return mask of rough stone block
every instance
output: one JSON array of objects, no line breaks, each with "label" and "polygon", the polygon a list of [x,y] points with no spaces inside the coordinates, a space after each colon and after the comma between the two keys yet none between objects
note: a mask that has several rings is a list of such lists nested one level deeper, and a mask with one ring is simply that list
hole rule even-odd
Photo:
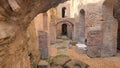
[{"label": "rough stone block", "polygon": [[43,60],[41,61],[40,61],[37,67],[38,68],[49,68],[49,66],[48,62],[47,62]]},{"label": "rough stone block", "polygon": [[90,46],[101,46],[102,44],[102,31],[98,30],[92,30],[88,32],[87,39],[87,45]]},{"label": "rough stone block", "polygon": [[41,58],[43,59],[48,58],[48,40],[47,33],[43,31],[39,31],[39,47],[41,54]]},{"label": "rough stone block", "polygon": [[101,55],[101,51],[100,53],[101,49],[100,46],[88,46],[87,50],[87,54],[88,56],[93,58],[96,57],[100,57]]},{"label": "rough stone block", "polygon": [[87,43],[88,47],[87,54],[89,57],[100,57],[101,55],[101,48],[103,44],[103,38],[102,31],[101,30],[94,27],[95,28],[91,28],[88,33],[87,38]]}]

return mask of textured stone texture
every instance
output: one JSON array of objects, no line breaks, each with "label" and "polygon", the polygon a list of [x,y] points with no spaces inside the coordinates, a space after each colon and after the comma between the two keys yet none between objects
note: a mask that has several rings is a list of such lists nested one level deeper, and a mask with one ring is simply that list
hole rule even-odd
[{"label": "textured stone texture", "polygon": [[37,43],[37,39],[35,29],[34,22],[32,22],[29,26],[27,30],[28,35],[27,35],[29,38],[28,42],[29,48],[28,46],[30,60],[31,68],[36,68],[37,65],[40,60],[40,54]]},{"label": "textured stone texture", "polygon": [[79,21],[80,21],[78,25],[79,25],[79,32],[78,30],[79,34],[79,42],[83,44],[85,44],[85,12],[83,8],[81,11],[80,9],[80,16]]},{"label": "textured stone texture", "polygon": [[72,39],[73,37],[72,38],[73,28],[73,24],[71,22],[63,21],[61,23],[60,21],[57,25],[56,23],[56,29],[57,37],[62,36],[62,25],[65,24],[67,25],[67,34],[68,38]]},{"label": "textured stone texture", "polygon": [[85,63],[84,62],[72,59],[68,56],[64,55],[58,55],[56,56],[51,59],[50,66],[52,68],[78,68],[76,67],[81,68],[88,68],[89,66]]},{"label": "textured stone texture", "polygon": [[74,37],[75,33],[74,30],[75,32],[74,26],[75,28],[74,23],[75,25],[75,20],[72,18],[62,18],[64,19],[61,18],[59,19],[58,19],[51,23],[50,30],[51,35],[50,33],[51,41],[51,42],[56,41],[56,38],[60,36],[61,36],[62,30],[61,31],[62,27],[62,24],[67,24],[67,29],[68,35],[67,35],[70,39],[74,40],[75,39],[75,35]]},{"label": "textured stone texture", "polygon": [[39,34],[38,33],[39,37],[39,47],[41,54],[41,58],[44,59],[48,58],[48,36],[47,32],[41,31],[38,32]]},{"label": "textured stone texture", "polygon": [[104,17],[103,26],[103,45],[101,51],[101,56],[104,56],[102,57],[107,56],[112,56],[116,55],[117,49],[117,37],[118,23],[116,20],[113,16],[113,9],[114,3],[112,0],[111,2],[107,1],[103,4],[103,8],[102,6],[103,10],[103,19]]},{"label": "textured stone texture", "polygon": [[114,16],[117,20],[119,22],[118,25],[118,30],[117,43],[117,48],[120,49],[120,6],[119,8],[120,4],[120,1],[118,0],[116,0],[116,3],[114,7]]},{"label": "textured stone texture", "polygon": [[88,46],[101,46],[102,44],[103,37],[102,36],[102,31],[101,30],[97,30],[97,28],[93,27],[96,29],[91,29],[90,27],[87,35],[87,42]]},{"label": "textured stone texture", "polygon": [[[37,14],[40,13],[47,11],[49,8],[54,7],[62,0],[16,0],[16,5],[17,3],[20,7],[19,11],[13,10],[13,8],[8,2],[8,0],[0,0],[0,68],[30,68],[30,59],[32,55],[35,57],[38,55],[36,54],[35,53],[34,48],[33,48],[30,46],[35,44],[31,43],[27,43],[30,38],[27,32],[26,32],[28,27],[30,23]],[[93,44],[87,49],[89,50],[88,55],[90,54],[91,55],[92,53],[92,56],[99,56],[99,53],[101,53],[100,57],[111,56],[112,56],[116,54],[117,36],[117,23],[115,19],[113,17],[113,4],[115,0],[106,0],[103,7],[103,3],[99,2],[100,3],[95,3],[95,2],[100,0],[95,0],[94,5],[93,3],[89,4],[85,4],[83,3],[85,7],[84,6],[85,12],[85,21],[86,35],[87,33],[87,29],[88,31],[89,27],[94,27],[98,26],[103,28],[99,30],[101,31],[102,29],[103,33],[102,31],[103,36],[100,38],[103,38],[103,40],[99,42],[99,44],[104,43],[100,46],[97,46],[96,42],[97,40],[97,43],[100,39],[99,38],[99,33],[98,35],[94,35],[95,41],[94,39],[91,43],[88,36],[88,45],[91,44]],[[120,1],[118,0],[117,0],[114,13],[115,13],[115,17],[120,21],[120,9],[119,11]],[[99,47],[101,48],[101,52],[99,52]],[[74,8],[77,9],[80,7],[78,6]],[[88,0],[83,0],[86,1],[90,1]],[[94,54],[97,53],[98,55]],[[77,15],[75,14],[74,14],[72,15]],[[35,41],[31,40],[32,41],[34,42]],[[35,59],[33,61],[37,59],[35,58]],[[91,38],[91,33],[90,36]],[[37,64],[36,62],[35,65]],[[95,43],[96,45],[94,45]],[[101,32],[100,33],[101,35]]]},{"label": "textured stone texture", "polygon": [[103,44],[103,38],[102,23],[104,22],[101,21],[102,17],[102,7],[101,9],[102,5],[102,2],[98,3],[99,2],[95,3],[88,3],[90,4],[86,5],[85,12],[85,16],[86,14],[85,19],[85,26],[86,30],[85,33],[86,31],[87,44],[88,48],[87,46],[88,51],[87,49],[87,55],[90,57],[101,57],[101,48]]},{"label": "textured stone texture", "polygon": [[98,30],[98,28],[93,27],[95,28],[92,27],[90,28],[89,29],[87,36],[87,44],[88,48],[87,46],[88,51],[87,49],[87,55],[90,57],[100,57],[101,55],[101,48],[103,44],[103,39],[102,35],[103,37],[102,32],[101,30]]},{"label": "textured stone texture", "polygon": [[[21,9],[16,11],[12,10],[13,8],[10,4],[9,2],[8,4],[8,0],[0,0],[0,32],[1,30],[0,35],[1,35],[0,38],[0,68],[30,68],[30,61],[31,57],[28,57],[33,55],[35,59],[33,60],[36,60],[37,59],[33,53],[34,47],[32,51],[32,48],[29,48],[29,46],[28,41],[30,37],[28,36],[27,29],[29,25],[35,16],[39,13],[41,13],[47,11],[49,8],[54,7],[60,3],[61,1],[63,2],[64,0],[13,0],[17,2],[15,3],[19,5]],[[30,54],[31,52],[32,54],[32,55]],[[35,65],[37,64],[36,62]],[[16,6],[15,7],[16,9]]]},{"label": "textured stone texture", "polygon": [[[119,6],[119,3],[117,3],[117,2],[120,2],[118,1],[115,3],[118,4],[118,5],[116,5],[117,6],[117,8],[114,8],[115,2],[116,0],[95,0],[93,1],[93,0],[83,0],[81,1],[82,0],[78,1],[78,0],[71,0],[71,3],[70,4],[71,4],[70,9],[72,10],[70,11],[71,12],[70,15],[72,15],[72,17],[75,17],[75,20],[76,22],[74,23],[74,33],[73,33],[73,37],[74,39],[73,40],[74,40],[81,43],[84,43],[87,42],[87,45],[88,45],[88,53],[87,53],[89,56],[91,56],[91,57],[96,57],[99,56],[99,57],[107,57],[107,56],[113,56],[116,55],[116,52],[117,52],[117,29],[118,29],[118,24],[114,17],[113,17],[113,9],[115,9],[115,11],[114,12],[116,12],[119,15],[119,10],[118,9],[120,8],[118,6]],[[60,35],[61,34],[60,32],[61,32],[61,30],[59,30],[56,33]],[[116,18],[119,18],[120,17],[115,14],[116,15]],[[56,19],[55,21],[57,22],[58,20]],[[60,27],[57,27],[61,29]],[[98,55],[95,54],[98,53]],[[83,11],[80,11],[83,10]],[[78,7],[76,8],[76,7]],[[57,12],[57,10],[56,11]],[[75,15],[73,16],[73,15]],[[90,54],[90,53],[92,53]],[[118,8],[118,9],[117,8]],[[73,10],[74,9],[74,10]],[[58,14],[59,15],[59,14]],[[70,16],[71,17],[71,16]],[[52,35],[51,35],[52,36]]]},{"label": "textured stone texture", "polygon": [[87,52],[88,56],[93,57],[103,57],[112,56],[116,55],[117,49],[116,51],[117,47],[117,25],[118,25],[116,20],[114,19],[113,14],[113,8],[115,1],[112,0],[110,1],[107,0],[102,2],[90,4],[86,5],[85,12],[86,15],[85,18],[86,31],[87,39],[88,50]]}]

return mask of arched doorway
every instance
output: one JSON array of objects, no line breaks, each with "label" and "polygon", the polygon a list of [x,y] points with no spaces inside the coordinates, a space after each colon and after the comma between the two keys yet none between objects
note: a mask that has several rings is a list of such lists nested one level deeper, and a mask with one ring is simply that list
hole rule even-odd
[{"label": "arched doorway", "polygon": [[67,36],[68,32],[67,34],[67,24],[62,24],[62,33],[61,31],[62,35]]},{"label": "arched doorway", "polygon": [[65,14],[66,7],[63,7],[62,10],[62,18],[64,18],[66,13]]},{"label": "arched doorway", "polygon": [[70,39],[72,39],[73,38],[74,26],[71,22],[64,20],[63,21],[57,22],[56,27],[55,25],[56,29],[56,38],[58,39],[62,37],[63,36],[65,36],[69,38]]},{"label": "arched doorway", "polygon": [[[57,39],[60,39],[66,37],[66,36],[61,36],[63,35],[67,35],[67,38],[67,39],[74,40],[75,29],[74,28],[75,24],[74,26],[75,22],[75,19],[71,18],[63,18],[65,19],[61,19],[55,20],[57,21],[53,23],[55,24],[51,24],[50,29],[50,34],[51,32],[50,37],[51,35],[50,42],[52,43],[56,42]],[[64,32],[65,31],[65,33],[61,33]],[[62,28],[62,27],[63,27],[64,28]],[[63,32],[62,30],[63,29]]]}]

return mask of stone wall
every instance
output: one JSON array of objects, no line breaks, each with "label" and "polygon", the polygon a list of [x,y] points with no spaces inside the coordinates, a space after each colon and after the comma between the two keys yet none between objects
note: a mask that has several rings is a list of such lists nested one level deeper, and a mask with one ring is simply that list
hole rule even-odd
[{"label": "stone wall", "polygon": [[[22,68],[26,68],[24,67],[30,68],[30,60],[29,62],[30,57],[28,55],[28,49],[27,40],[28,40],[27,36],[22,33],[23,32],[16,30],[18,29],[17,27],[13,27],[13,26],[4,22],[3,24],[1,21],[0,26],[0,32],[1,30],[0,35],[1,40],[0,44],[1,42],[0,47],[0,68],[19,68],[17,67]],[[27,34],[26,32],[23,33]],[[17,33],[17,35],[14,34]],[[27,45],[22,45],[25,44]]]},{"label": "stone wall", "polygon": [[72,39],[73,37],[72,33],[74,33],[74,28],[73,24],[70,23],[66,21],[61,21],[63,22],[58,22],[60,23],[56,24],[56,34],[57,36],[56,37],[62,36],[62,25],[65,24],[67,25],[67,35],[69,39]]},{"label": "stone wall", "polygon": [[119,8],[120,4],[120,1],[118,0],[116,0],[116,4],[114,6],[114,17],[117,19],[118,23],[118,30],[117,43],[117,48],[120,49],[120,6]]},{"label": "stone wall", "polygon": [[39,47],[37,43],[38,43],[37,38],[36,32],[35,29],[35,25],[33,21],[32,22],[29,26],[28,29],[27,33],[28,31],[29,41],[28,39],[28,44],[29,46],[28,47],[30,60],[31,64],[30,62],[31,66],[31,68],[36,68],[37,64],[39,63],[40,59],[41,52],[39,51]]},{"label": "stone wall", "polygon": [[62,8],[65,7],[66,8],[65,13],[65,17],[70,18],[70,4],[71,6],[70,1],[66,1],[66,2],[60,4],[56,7],[57,11],[57,19],[62,18]]},{"label": "stone wall", "polygon": [[[52,7],[57,6],[61,1],[63,2],[64,0],[0,0],[0,68],[30,68],[30,60],[32,55],[33,55],[35,59],[32,61],[35,65],[37,64],[36,59],[38,59],[37,53],[35,51],[32,51],[35,49],[29,48],[32,46],[29,46],[28,41],[32,41],[35,42],[33,40],[29,40],[30,38],[27,32],[27,29],[29,25],[36,15],[39,13],[45,12]],[[34,43],[31,43],[29,44],[33,46]],[[34,52],[36,53],[34,54],[33,54]]]},{"label": "stone wall", "polygon": [[104,18],[103,26],[103,45],[101,49],[101,56],[112,56],[116,55],[117,51],[117,34],[118,30],[117,32],[118,28],[118,24],[117,20],[113,17],[113,7],[115,3],[115,1],[111,0],[111,2],[106,0],[103,5],[103,20]]},{"label": "stone wall", "polygon": [[50,43],[55,43],[56,41],[56,28],[54,23],[50,23]]},{"label": "stone wall", "polygon": [[[75,25],[77,25],[75,29],[78,34],[76,35],[79,36],[75,39],[79,39],[79,42],[85,43],[85,41],[87,41],[88,51],[87,50],[87,55],[91,57],[103,57],[116,55],[117,49],[116,51],[117,47],[117,28],[118,30],[117,26],[118,26],[117,22],[113,16],[113,7],[115,3],[116,0],[87,0],[80,1],[76,0],[71,0],[72,6],[71,4],[71,16],[75,18],[75,21],[77,21]],[[82,10],[84,10],[85,18],[84,16],[84,20],[80,12]],[[73,9],[75,10],[72,11],[72,9]],[[116,16],[118,17],[117,14]],[[118,3],[117,1],[116,3]],[[117,4],[116,6],[118,6]],[[76,8],[77,7],[79,8]]]},{"label": "stone wall", "polygon": [[[90,7],[86,7],[89,9],[86,9],[86,24],[87,34],[87,38],[88,52],[87,50],[88,56],[93,57],[103,57],[112,56],[116,55],[117,49],[116,51],[117,47],[117,28],[118,30],[117,25],[118,25],[116,20],[114,19],[113,14],[113,6],[112,7],[111,5],[113,5],[113,2],[111,3],[110,1],[109,4],[110,6],[108,7],[107,8],[108,4],[108,2],[106,6],[106,4],[101,4],[105,2],[102,2],[98,4],[92,4],[88,6]],[[96,33],[97,31],[97,35]],[[93,43],[90,43],[91,42]]]},{"label": "stone wall", "polygon": [[103,24],[102,17],[102,2],[100,3],[89,3],[86,7],[88,8],[85,8],[85,16],[86,14],[85,19],[85,26],[86,32],[87,38],[86,36],[87,40],[87,44],[88,48],[87,55],[90,57],[101,57],[101,50],[102,52],[101,48],[103,44],[103,37],[102,33],[103,35],[102,26],[102,22]]},{"label": "stone wall", "polygon": [[61,19],[57,19],[53,22],[50,24],[50,36],[51,42],[55,42],[57,37],[57,36],[61,36],[61,34],[62,30],[61,32],[62,24],[64,24],[64,23],[68,25],[68,29],[67,27],[69,34],[68,32],[68,37],[72,39],[72,40],[76,40],[75,39],[76,34],[75,36],[76,32],[75,34],[75,28],[76,26],[75,25],[76,21],[72,18],[65,18]]}]

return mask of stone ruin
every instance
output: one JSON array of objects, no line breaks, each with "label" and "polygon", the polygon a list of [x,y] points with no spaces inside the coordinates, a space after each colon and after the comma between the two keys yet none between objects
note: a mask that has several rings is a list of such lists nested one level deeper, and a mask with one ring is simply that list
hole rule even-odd
[{"label": "stone ruin", "polygon": [[39,33],[38,35],[39,39],[39,49],[41,53],[41,59],[47,59],[48,57],[48,37],[47,33],[43,31],[39,31],[38,33]]},{"label": "stone ruin", "polygon": [[[34,18],[34,17],[40,13],[44,13],[45,12],[49,9],[53,7],[56,7],[61,1],[62,3],[67,0],[0,0],[0,68],[29,68],[31,67],[36,68],[37,64],[38,64],[38,60],[40,60],[40,56],[39,58],[40,53],[35,53],[38,52],[37,46],[34,46],[37,48],[33,48],[35,43],[38,43],[37,42],[33,40],[30,40],[33,37],[31,29],[30,28],[31,35],[29,36],[28,32],[27,34],[27,29],[29,26],[29,25]],[[68,13],[65,13],[67,14],[63,17],[67,17],[72,16],[70,17],[75,18],[74,26],[75,32],[72,37],[76,38],[74,40],[79,42],[84,43],[84,42],[86,38],[88,48],[87,55],[91,57],[104,57],[115,56],[117,52],[117,48],[119,49],[120,48],[119,43],[120,27],[118,26],[120,21],[120,1],[118,0],[94,0],[94,2],[87,0],[71,0],[75,3],[80,3],[71,6],[72,9],[68,9],[69,5],[70,4],[67,4],[66,9]],[[56,11],[56,9],[54,10],[51,9],[49,12],[54,13],[50,15],[48,13],[48,16],[52,16],[48,18],[53,20],[50,21],[48,20],[49,23],[53,22],[53,23],[62,15],[57,15],[56,12],[50,12],[52,11]],[[42,42],[46,42],[47,38],[45,34],[44,38],[46,39],[40,39],[41,45],[39,46],[46,45],[48,44]],[[43,58],[47,56],[47,52],[44,53],[46,54],[42,53]],[[30,61],[30,56],[31,54],[34,58],[34,60]],[[51,33],[48,31],[50,30],[46,30],[48,34],[48,36],[49,38]],[[34,43],[28,43],[29,40],[34,42]],[[45,28],[48,29],[53,28],[54,30],[54,27],[48,27],[50,28]],[[55,36],[53,39],[51,38],[52,40],[56,40]],[[31,62],[35,65],[29,65],[32,63],[29,62]],[[58,8],[63,6],[60,5]],[[61,9],[58,9],[58,11],[60,10],[61,12]],[[71,14],[69,16],[69,13],[73,13]],[[118,42],[118,46],[117,47],[117,42]],[[55,15],[57,16],[59,17],[55,17]],[[82,12],[79,11],[83,10],[82,11]],[[60,13],[61,14],[59,11],[58,14]],[[50,26],[50,25],[51,24],[47,25]],[[46,51],[48,50],[46,49],[45,49]]]}]

